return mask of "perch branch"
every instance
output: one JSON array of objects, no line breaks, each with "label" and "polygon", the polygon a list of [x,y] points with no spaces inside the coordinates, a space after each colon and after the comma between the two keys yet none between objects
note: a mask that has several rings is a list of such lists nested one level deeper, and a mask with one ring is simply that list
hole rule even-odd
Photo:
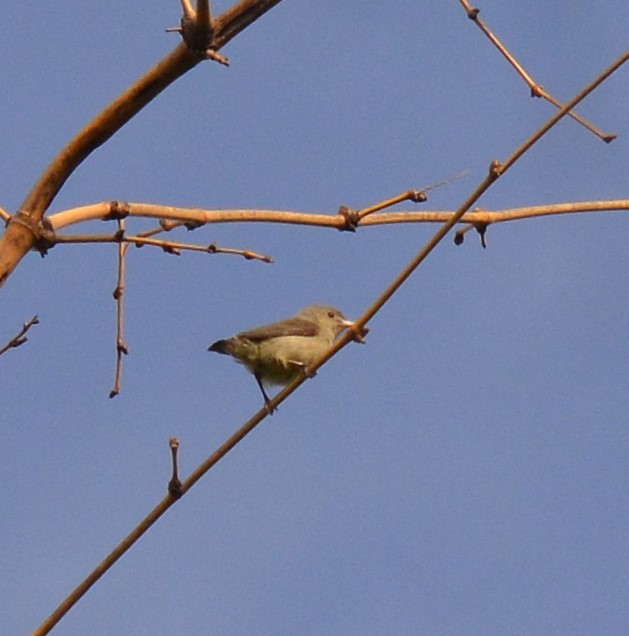
[{"label": "perch branch", "polygon": [[352,328],[344,333],[309,369],[309,375],[301,374],[254,415],[190,474],[174,495],[170,492],[110,554],[71,593],[34,633],[37,636],[48,633],[71,608],[130,547],[184,494],[249,433],[326,362],[352,340],[361,340],[367,323],[403,284],[469,209],[500,176],[507,170],[540,138],[581,100],[615,70],[623,61],[617,60],[612,66],[558,112],[553,118],[511,155],[505,163],[493,162],[486,177],[468,198],[435,234],[375,301],[360,317]]}]

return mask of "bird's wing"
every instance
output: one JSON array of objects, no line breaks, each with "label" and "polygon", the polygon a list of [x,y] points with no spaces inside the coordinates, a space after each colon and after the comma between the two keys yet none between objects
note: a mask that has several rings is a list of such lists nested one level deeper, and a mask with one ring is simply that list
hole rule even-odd
[{"label": "bird's wing", "polygon": [[309,320],[297,317],[294,317],[289,319],[254,328],[244,332],[239,333],[238,336],[256,342],[272,338],[283,336],[308,336],[312,337],[317,335],[317,325]]}]

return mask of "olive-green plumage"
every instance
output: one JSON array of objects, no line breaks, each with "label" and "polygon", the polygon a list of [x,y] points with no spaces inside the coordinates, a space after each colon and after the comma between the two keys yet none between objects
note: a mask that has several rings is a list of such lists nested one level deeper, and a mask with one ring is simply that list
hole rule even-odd
[{"label": "olive-green plumage", "polygon": [[230,355],[245,366],[255,377],[262,392],[267,406],[269,402],[263,384],[286,385],[302,373],[329,348],[341,331],[354,324],[345,318],[339,310],[328,306],[314,305],[305,308],[291,318],[254,328],[237,334],[231,338],[217,341],[208,348],[209,351]]}]

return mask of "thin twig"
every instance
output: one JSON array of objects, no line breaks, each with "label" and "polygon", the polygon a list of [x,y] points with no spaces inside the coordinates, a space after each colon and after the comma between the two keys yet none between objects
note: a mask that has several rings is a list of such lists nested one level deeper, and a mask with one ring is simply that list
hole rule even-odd
[{"label": "thin twig", "polygon": [[1,219],[6,222],[8,222],[11,217],[11,215],[5,210],[1,207],[0,208],[0,219]]},{"label": "thin twig", "polygon": [[500,172],[503,173],[507,170],[560,120],[565,116],[581,101],[617,70],[621,66],[629,59],[629,51],[627,51],[588,85],[571,100],[561,108],[542,126],[521,145],[500,167]]},{"label": "thin twig", "polygon": [[137,236],[116,233],[104,235],[55,235],[54,244],[122,243],[135,245],[139,247],[147,245],[161,248],[164,252],[180,256],[181,251],[192,251],[213,254],[225,254],[241,256],[247,260],[257,260],[267,263],[274,263],[273,258],[250,250],[235,248],[220,247],[213,243],[206,245],[200,245],[154,239],[141,235]]},{"label": "thin twig", "polygon": [[418,203],[425,202],[427,198],[424,190],[409,190],[386,200],[382,201],[367,208],[362,209],[356,216],[358,221],[362,220],[369,215],[397,204],[406,201],[410,201]]},{"label": "thin twig", "polygon": [[24,344],[27,340],[26,334],[32,326],[38,324],[39,322],[37,315],[35,315],[29,320],[23,324],[21,329],[18,334],[8,341],[4,346],[0,348],[0,355],[2,355],[12,348],[16,348]]},{"label": "thin twig", "polygon": [[[505,58],[516,71],[529,87],[532,96],[542,98],[546,100],[558,108],[562,108],[563,104],[552,96],[526,72],[523,67],[498,38],[479,17],[479,9],[472,7],[467,0],[459,0],[466,11],[468,16],[479,28]],[[616,138],[616,134],[612,133],[605,133],[578,114],[574,112],[568,112],[569,116],[608,144]]]},{"label": "thin twig", "polygon": [[417,203],[421,203],[427,201],[427,192],[448,184],[460,178],[469,172],[466,170],[440,182],[429,185],[419,190],[413,189],[407,191],[362,210],[356,214],[357,221],[360,221],[372,214],[407,200]]},{"label": "thin twig", "polygon": [[[116,363],[114,384],[112,389],[109,394],[109,399],[113,398],[119,394],[121,389],[122,359],[124,355],[128,355],[129,351],[124,339],[124,304],[125,282],[126,262],[125,257],[129,244],[120,241],[118,247],[118,260],[117,267],[118,273],[116,286],[112,294],[116,302],[117,319],[116,326]],[[124,220],[117,220],[120,236],[124,236]]]},{"label": "thin twig", "polygon": [[242,256],[247,260],[259,260],[266,263],[274,263],[273,258],[269,256],[256,253],[250,250],[245,250],[237,248],[230,248],[217,246],[214,242],[204,246],[200,245],[190,244],[147,238],[136,236],[130,236],[123,239],[138,246],[149,245],[160,247],[165,251],[170,253],[179,254],[182,250],[202,252],[212,254],[226,254]]},{"label": "thin twig", "polygon": [[[181,485],[180,491],[182,496],[221,459],[276,408],[333,356],[352,340],[360,339],[367,323],[377,313],[412,274],[466,212],[491,185],[496,179],[513,165],[522,155],[529,148],[572,108],[606,77],[621,64],[620,60],[614,64],[567,105],[545,125],[540,128],[540,134],[532,135],[530,143],[523,144],[524,151],[516,150],[504,164],[493,162],[486,177],[449,220],[441,226],[435,234],[375,301],[360,317],[350,331],[345,332],[309,369],[310,373],[301,375],[282,390],[252,417],[201,464],[192,473]],[[69,610],[94,584],[178,499],[169,493],[148,515],[71,593],[39,628],[33,633],[37,636],[48,633]]]}]

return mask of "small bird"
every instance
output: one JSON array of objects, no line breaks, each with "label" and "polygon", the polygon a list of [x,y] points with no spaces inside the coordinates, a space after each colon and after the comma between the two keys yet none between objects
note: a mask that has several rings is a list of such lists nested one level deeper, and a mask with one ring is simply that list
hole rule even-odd
[{"label": "small bird", "polygon": [[328,349],[343,329],[353,326],[353,322],[346,319],[340,311],[332,307],[319,305],[312,305],[303,309],[293,317],[239,333],[230,338],[216,341],[207,349],[209,351],[230,355],[243,365],[253,374],[262,393],[267,408],[271,413],[270,402],[263,384],[287,385],[301,374],[308,373],[308,367]]}]

